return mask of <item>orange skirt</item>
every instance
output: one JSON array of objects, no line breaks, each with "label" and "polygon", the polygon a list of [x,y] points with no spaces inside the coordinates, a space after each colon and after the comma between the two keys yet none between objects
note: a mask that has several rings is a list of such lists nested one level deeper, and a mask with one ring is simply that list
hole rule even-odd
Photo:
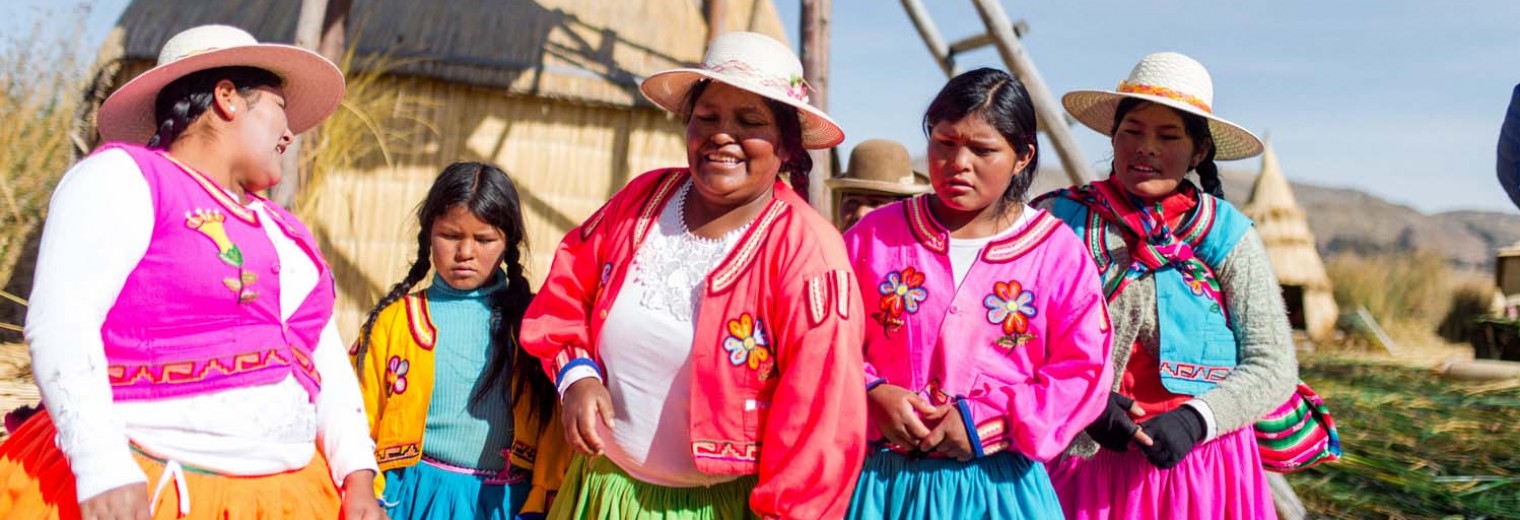
[{"label": "orange skirt", "polygon": [[[183,487],[171,476],[152,506],[154,520],[185,519],[338,519],[341,500],[324,459],[319,453],[306,468],[260,477],[225,476],[188,468],[181,471]],[[56,430],[48,414],[44,412],[35,415],[0,445],[0,518],[15,520],[79,519],[80,511],[75,488],[75,479],[67,459],[55,443]],[[134,456],[147,476],[146,487],[150,498],[167,467],[164,463],[135,452]],[[188,514],[180,515],[182,502],[189,505]]]}]

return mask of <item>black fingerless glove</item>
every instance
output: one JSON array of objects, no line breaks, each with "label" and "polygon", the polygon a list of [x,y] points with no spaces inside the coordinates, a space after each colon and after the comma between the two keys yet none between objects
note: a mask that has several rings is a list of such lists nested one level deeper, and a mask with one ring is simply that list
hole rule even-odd
[{"label": "black fingerless glove", "polygon": [[1138,427],[1131,417],[1128,411],[1135,401],[1116,392],[1111,392],[1106,406],[1100,415],[1095,421],[1085,428],[1085,432],[1102,447],[1117,452],[1124,452]]},{"label": "black fingerless glove", "polygon": [[1143,429],[1153,441],[1152,446],[1141,446],[1140,448],[1152,464],[1161,469],[1169,469],[1176,466],[1203,438],[1206,432],[1206,424],[1201,414],[1192,407],[1184,405],[1154,418],[1144,424]]}]

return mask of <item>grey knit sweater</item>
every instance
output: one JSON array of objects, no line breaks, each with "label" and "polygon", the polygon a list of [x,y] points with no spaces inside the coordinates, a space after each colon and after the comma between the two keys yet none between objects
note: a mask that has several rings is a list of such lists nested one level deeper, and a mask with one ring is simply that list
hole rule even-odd
[{"label": "grey knit sweater", "polygon": [[[1238,366],[1215,388],[1197,397],[1191,404],[1203,415],[1208,427],[1207,440],[1246,427],[1284,403],[1294,390],[1297,379],[1297,364],[1292,335],[1279,285],[1259,235],[1254,228],[1248,231],[1221,265],[1213,266],[1224,296],[1239,347]],[[1159,333],[1154,277],[1148,273],[1127,286],[1110,306],[1113,329],[1113,388],[1117,390],[1137,337],[1141,347],[1154,355],[1158,352]],[[1105,280],[1122,275],[1131,260],[1118,227],[1106,223],[1104,231],[1112,248],[1109,252],[1115,263],[1105,276]],[[1066,453],[1086,457],[1096,454],[1098,445],[1083,433],[1073,443]],[[1054,201],[1046,200],[1039,207],[1049,210]]]}]

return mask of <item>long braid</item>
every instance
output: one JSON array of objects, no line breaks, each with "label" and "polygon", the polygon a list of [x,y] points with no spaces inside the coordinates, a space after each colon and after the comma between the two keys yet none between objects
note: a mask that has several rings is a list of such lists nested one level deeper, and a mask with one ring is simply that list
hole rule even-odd
[{"label": "long braid", "polygon": [[1224,194],[1220,177],[1217,166],[1214,161],[1215,153],[1214,147],[1211,144],[1205,157],[1198,165],[1195,169],[1199,176],[1201,183],[1203,191],[1223,200]]},{"label": "long braid", "polygon": [[[189,125],[189,122],[205,110],[193,110],[196,101],[191,98],[184,98],[173,102],[165,111],[166,113],[157,131],[150,139],[147,144],[147,148],[162,149],[167,149]],[[205,96],[203,103],[209,103],[210,96]]]},{"label": "long braid", "polygon": [[[370,345],[372,329],[380,312],[401,298],[409,294],[416,285],[421,282],[431,269],[430,231],[431,225],[424,225],[419,231],[417,239],[418,243],[417,255],[404,279],[393,286],[387,294],[371,309],[361,329],[359,341],[355,351],[355,364],[361,364]],[[363,371],[359,371],[359,377],[363,378]]]},{"label": "long braid", "polygon": [[514,330],[514,346],[512,353],[514,360],[522,360],[522,363],[513,362],[517,381],[513,390],[516,395],[531,395],[533,400],[530,416],[537,421],[541,432],[547,428],[554,409],[558,404],[558,393],[555,386],[536,359],[527,355],[516,340],[526,310],[534,296],[529,283],[524,274],[524,268],[516,247],[508,255],[508,276],[511,284],[519,289],[511,291],[511,320]]},{"label": "long braid", "polygon": [[[514,328],[505,314],[510,311],[509,294],[514,289],[512,281],[508,280],[506,289],[493,292],[487,302],[490,309],[488,328],[491,339],[491,350],[486,366],[484,384],[477,385],[471,396],[471,405],[478,405],[494,390],[498,388],[502,379],[514,361],[509,353],[511,349],[503,347],[514,345],[513,338],[515,338]],[[507,394],[507,402],[510,402],[511,395]]]},{"label": "long braid", "polygon": [[156,132],[146,143],[148,148],[167,149],[190,129],[190,125],[213,107],[215,96],[214,88],[222,80],[232,81],[238,94],[251,102],[256,98],[255,88],[266,86],[278,87],[284,84],[279,76],[266,70],[248,66],[232,66],[202,70],[175,80],[161,89],[154,102],[154,117],[158,125]]}]

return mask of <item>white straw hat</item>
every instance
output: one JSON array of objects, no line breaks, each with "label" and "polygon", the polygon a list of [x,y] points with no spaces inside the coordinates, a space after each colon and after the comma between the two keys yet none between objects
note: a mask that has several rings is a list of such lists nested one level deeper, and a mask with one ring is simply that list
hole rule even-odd
[{"label": "white straw hat", "polygon": [[1260,154],[1263,149],[1262,141],[1247,129],[1213,114],[1213,89],[1211,77],[1203,65],[1189,57],[1175,52],[1160,52],[1145,56],[1132,70],[1128,78],[1120,83],[1115,91],[1079,90],[1066,93],[1062,99],[1065,109],[1082,124],[1104,135],[1112,135],[1115,111],[1123,98],[1136,98],[1163,105],[1207,119],[1214,142],[1216,160],[1242,159]]},{"label": "white straw hat", "polygon": [[747,32],[729,32],[721,35],[712,41],[700,68],[680,68],[658,72],[641,82],[641,91],[651,102],[673,113],[681,113],[689,89],[700,80],[708,79],[724,83],[788,105],[798,109],[801,122],[803,148],[823,149],[835,146],[845,140],[842,130],[828,115],[808,103],[807,87],[800,61],[786,45],[762,34]]},{"label": "white straw hat", "polygon": [[155,67],[139,75],[121,87],[102,104],[97,117],[97,127],[104,140],[144,144],[156,133],[155,106],[158,94],[165,86],[192,73],[220,67],[243,66],[267,70],[281,78],[289,129],[297,135],[318,124],[336,109],[345,91],[344,78],[338,68],[325,58],[311,51],[288,45],[258,43],[252,35],[239,28],[223,25],[204,25],[185,30],[172,37],[164,44]]}]

